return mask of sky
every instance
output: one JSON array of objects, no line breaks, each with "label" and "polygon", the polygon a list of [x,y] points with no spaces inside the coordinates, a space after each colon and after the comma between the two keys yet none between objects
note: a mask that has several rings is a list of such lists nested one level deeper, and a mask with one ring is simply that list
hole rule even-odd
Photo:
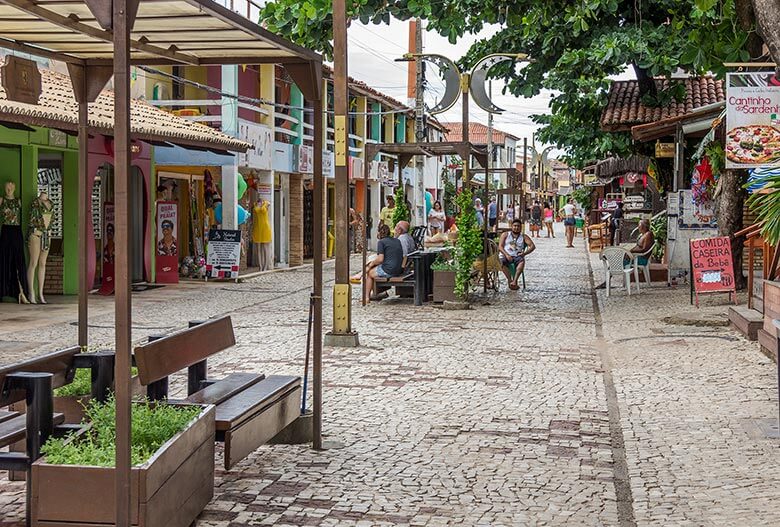
[{"label": "sky", "polygon": [[[407,64],[393,61],[408,51],[408,22],[394,20],[388,25],[361,24],[353,21],[348,30],[349,75],[403,102],[407,102],[406,76]],[[532,99],[501,94],[505,83],[499,80],[493,80],[493,100],[496,105],[504,109],[504,113],[494,115],[494,128],[521,138],[527,138],[530,145],[533,140],[533,135],[539,127],[529,118],[533,114],[547,113],[551,94],[545,91]],[[453,60],[461,58],[474,42],[490,35],[497,30],[499,26],[489,26],[477,35],[464,35],[455,46],[434,32],[423,31],[423,52],[441,54]],[[443,92],[443,85],[433,70],[429,67],[427,78],[432,93],[426,93],[426,104],[431,107],[438,93]],[[452,109],[436,117],[443,122],[460,122],[462,107],[459,101]],[[472,101],[469,109],[471,120],[487,125],[487,114]]]}]

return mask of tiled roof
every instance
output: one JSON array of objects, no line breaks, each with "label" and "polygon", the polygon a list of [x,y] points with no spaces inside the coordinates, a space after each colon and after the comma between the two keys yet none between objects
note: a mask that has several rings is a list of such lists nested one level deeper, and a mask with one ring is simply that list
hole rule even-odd
[{"label": "tiled roof", "polygon": [[723,81],[708,76],[678,80],[656,79],[656,85],[661,89],[669,88],[670,82],[684,82],[686,89],[686,97],[681,103],[673,102],[667,106],[655,108],[646,106],[641,103],[638,81],[634,80],[624,81],[613,81],[608,96],[608,103],[601,116],[600,124],[602,129],[610,131],[628,131],[635,125],[648,123],[685,114],[701,107],[720,102],[725,100],[725,90]]},{"label": "tiled roof", "polygon": [[[469,122],[469,142],[480,145],[487,144],[488,128],[486,125],[474,122]],[[446,140],[450,142],[458,142],[462,140],[462,126],[461,122],[446,122],[441,124],[447,129],[446,136]],[[497,129],[493,127],[492,136],[493,143],[505,143],[506,139],[519,140],[516,136]]]},{"label": "tiled roof", "polygon": [[[244,152],[251,145],[202,124],[189,121],[159,109],[141,100],[131,99],[131,135],[138,140],[167,141],[181,145],[208,146],[218,149]],[[46,69],[41,69],[42,91],[38,104],[34,105],[8,100],[4,89],[0,85],[0,120],[4,120],[31,125],[76,130],[78,123],[78,107],[69,78],[65,75]],[[89,123],[90,131],[113,136],[114,120],[114,93],[110,90],[103,90],[94,103],[89,103]]]}]

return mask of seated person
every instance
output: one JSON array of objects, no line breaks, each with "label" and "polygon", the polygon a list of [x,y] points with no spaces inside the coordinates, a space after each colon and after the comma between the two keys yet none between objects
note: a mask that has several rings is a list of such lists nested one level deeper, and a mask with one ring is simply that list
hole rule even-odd
[{"label": "seated person", "polygon": [[[536,249],[532,239],[522,232],[522,221],[519,219],[513,219],[511,231],[502,234],[498,245],[499,255],[502,265],[502,270],[508,280],[510,290],[518,290],[517,282],[523,271],[524,265],[525,257]],[[514,264],[515,270],[513,277],[510,272],[510,265]]]},{"label": "seated person", "polygon": [[642,219],[639,224],[638,228],[640,233],[636,245],[629,250],[637,260],[637,264],[640,266],[644,266],[648,264],[650,255],[643,255],[646,253],[653,247],[655,241],[651,231],[650,230],[650,223],[648,219]]},{"label": "seated person", "polygon": [[401,275],[403,271],[403,250],[400,241],[396,238],[390,237],[390,229],[388,225],[384,224],[379,227],[378,231],[377,256],[366,264],[365,277],[366,282],[365,291],[366,296],[365,301],[367,305],[371,298],[371,294],[374,284],[375,278],[388,278]]},{"label": "seated person", "polygon": [[[395,227],[395,237],[402,243],[403,255],[405,259],[410,253],[416,252],[416,244],[413,237],[409,233],[410,224],[406,221],[399,221]],[[404,260],[404,268],[406,265],[406,261]]]}]

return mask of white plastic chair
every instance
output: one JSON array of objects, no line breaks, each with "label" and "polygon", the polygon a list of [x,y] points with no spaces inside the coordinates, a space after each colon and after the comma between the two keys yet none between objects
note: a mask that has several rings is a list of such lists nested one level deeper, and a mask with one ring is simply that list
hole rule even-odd
[{"label": "white plastic chair", "polygon": [[[641,268],[647,285],[651,286],[650,263],[651,256],[653,249],[653,245],[644,253],[640,253],[634,254],[633,262],[635,278],[637,283],[637,290],[640,290],[638,270]],[[643,265],[639,265],[639,257],[647,258],[647,263]]]},{"label": "white plastic chair", "polygon": [[611,279],[613,275],[622,275],[627,292],[630,297],[631,294],[631,273],[633,273],[638,284],[638,270],[633,263],[627,267],[625,262],[631,260],[632,256],[630,252],[620,247],[606,247],[600,252],[600,257],[604,265],[606,283],[607,297],[610,297],[611,287]]}]

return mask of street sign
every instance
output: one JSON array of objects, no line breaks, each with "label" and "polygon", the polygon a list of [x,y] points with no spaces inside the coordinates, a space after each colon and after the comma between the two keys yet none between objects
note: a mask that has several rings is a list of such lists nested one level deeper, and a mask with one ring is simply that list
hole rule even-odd
[{"label": "street sign", "polygon": [[210,229],[209,234],[206,267],[206,278],[231,279],[237,279],[239,274],[241,234],[240,230],[230,230]]}]

